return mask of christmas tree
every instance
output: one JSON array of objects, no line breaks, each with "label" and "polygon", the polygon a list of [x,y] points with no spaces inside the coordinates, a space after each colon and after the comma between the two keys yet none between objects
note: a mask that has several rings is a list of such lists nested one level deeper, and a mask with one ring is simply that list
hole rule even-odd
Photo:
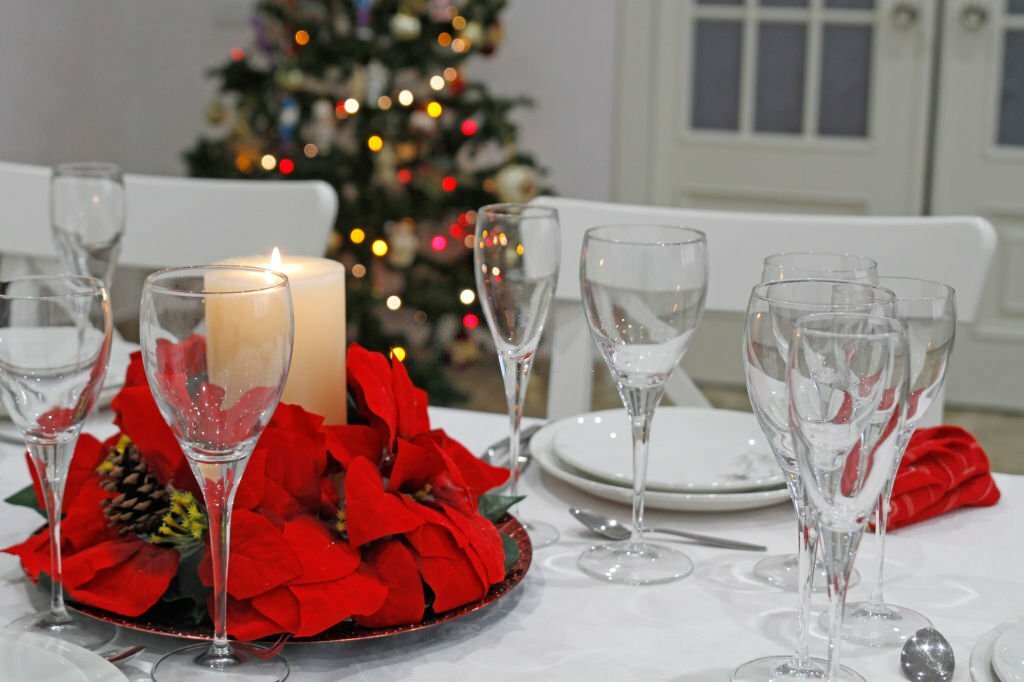
[{"label": "christmas tree", "polygon": [[483,322],[475,298],[471,256],[476,208],[497,201],[525,202],[540,192],[540,172],[532,158],[516,148],[517,131],[508,114],[528,99],[494,97],[483,84],[464,80],[463,65],[472,54],[490,55],[503,40],[499,15],[505,0],[262,0],[253,15],[254,44],[231,49],[229,62],[213,71],[221,85],[206,114],[210,128],[186,155],[190,173],[197,176],[266,179],[326,179],[339,194],[339,219],[329,253],[347,265],[350,339],[405,360],[416,382],[430,392],[432,402],[445,404],[458,398],[442,367],[473,348],[474,329]]}]

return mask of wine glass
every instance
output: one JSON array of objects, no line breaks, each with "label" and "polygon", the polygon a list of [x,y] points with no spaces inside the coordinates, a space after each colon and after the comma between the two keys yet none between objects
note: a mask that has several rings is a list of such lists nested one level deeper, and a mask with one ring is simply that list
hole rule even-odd
[{"label": "wine glass", "polygon": [[[824,252],[789,252],[769,255],[764,259],[761,282],[766,282],[805,279],[821,279],[876,283],[878,278],[877,262],[870,258],[852,254]],[[798,554],[770,555],[760,560],[754,565],[753,574],[759,580],[791,592],[798,592],[800,584]],[[811,584],[814,591],[825,591],[827,579],[823,564],[815,559]],[[855,568],[850,577],[850,586],[855,585],[860,578]]]},{"label": "wine glass", "polygon": [[69,467],[83,423],[96,404],[108,364],[112,331],[111,311],[108,293],[102,282],[92,277],[62,275],[18,278],[0,283],[0,400],[25,441],[42,489],[49,524],[51,597],[49,611],[20,618],[13,625],[95,650],[112,640],[117,630],[110,624],[70,614],[65,606],[62,585],[61,533],[62,501]]},{"label": "wine glass", "polygon": [[213,642],[179,649],[158,660],[152,675],[157,682],[188,679],[233,680],[284,680],[288,675],[288,664],[279,656],[262,658],[253,654],[253,647],[232,648],[227,639],[227,575],[231,508],[237,487],[256,442],[277,406],[289,369],[293,337],[292,304],[287,276],[264,269],[239,266],[197,266],[165,270],[149,275],[144,286],[140,314],[140,339],[146,376],[159,410],[179,443],[200,486],[208,513],[211,561],[213,568]]},{"label": "wine glass", "polygon": [[867,257],[843,253],[815,252],[786,252],[768,256],[763,260],[762,282],[804,279],[823,279],[867,282],[874,283],[878,278],[878,267],[876,261]]},{"label": "wine glass", "polygon": [[954,290],[945,284],[912,278],[884,277],[879,280],[880,285],[894,292],[895,317],[906,325],[910,364],[910,390],[904,426],[899,436],[897,453],[891,479],[883,491],[876,511],[875,530],[877,541],[877,570],[875,583],[869,601],[850,603],[843,621],[843,638],[856,643],[874,646],[898,646],[921,628],[932,626],[927,617],[908,608],[885,603],[883,592],[883,579],[885,536],[894,479],[902,456],[920,420],[939,394],[944,378],[955,335],[956,315]]},{"label": "wine glass", "polygon": [[[510,494],[517,497],[519,471],[520,427],[526,393],[534,358],[557,282],[560,259],[560,236],[558,215],[555,209],[519,204],[503,203],[479,208],[475,234],[474,265],[478,295],[496,347],[503,379],[510,422],[509,456]],[[555,543],[559,536],[557,529],[549,523],[528,519],[524,524],[534,546],[541,547]]]},{"label": "wine glass", "polygon": [[[808,522],[805,492],[798,470],[790,432],[785,384],[790,339],[797,318],[811,313],[842,312],[893,315],[892,291],[866,283],[826,280],[795,280],[759,284],[753,288],[746,314],[743,344],[743,361],[749,398],[756,417],[784,474],[796,513],[798,541],[798,637],[793,655],[775,655],[749,661],[734,670],[732,679],[736,682],[754,682],[817,679],[824,674],[823,661],[810,657],[808,647],[811,590],[817,533]],[[858,679],[854,674],[847,679]]]},{"label": "wine glass", "polygon": [[578,564],[587,575],[612,582],[636,585],[668,582],[686,577],[694,568],[687,555],[667,547],[647,543],[643,536],[644,496],[651,424],[667,380],[686,352],[704,309],[708,272],[707,242],[704,233],[686,228],[655,225],[612,225],[592,228],[584,235],[580,269],[581,294],[592,336],[613,377],[630,420],[633,446],[633,524],[630,538],[621,542],[592,547],[579,557]]},{"label": "wine glass", "polygon": [[808,315],[798,320],[791,340],[786,382],[792,441],[809,508],[820,534],[822,554],[829,580],[830,632],[826,680],[850,679],[851,673],[841,671],[839,643],[849,574],[868,518],[884,489],[891,484],[903,439],[910,367],[905,324],[895,318],[842,313]]},{"label": "wine glass", "polygon": [[119,253],[125,222],[125,194],[121,168],[117,164],[100,162],[61,163],[54,168],[51,180],[51,225],[54,242],[65,266],[70,272],[96,277],[110,288]]}]

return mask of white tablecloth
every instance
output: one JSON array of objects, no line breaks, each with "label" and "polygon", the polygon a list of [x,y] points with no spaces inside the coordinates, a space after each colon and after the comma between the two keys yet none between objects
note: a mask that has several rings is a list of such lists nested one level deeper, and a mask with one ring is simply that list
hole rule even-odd
[{"label": "white tablecloth", "polygon": [[[513,592],[486,609],[435,628],[376,641],[313,645],[288,645],[285,650],[295,680],[570,680],[674,680],[682,682],[724,682],[735,665],[755,657],[790,652],[795,635],[795,595],[753,582],[749,577],[753,562],[765,555],[685,545],[697,568],[691,576],[677,583],[645,587],[614,586],[586,577],[575,567],[578,554],[595,541],[566,511],[569,505],[587,506],[628,518],[628,508],[593,498],[530,467],[524,478],[521,515],[551,521],[563,534],[558,544],[536,550],[529,574]],[[970,680],[968,660],[975,641],[995,625],[1024,613],[1024,550],[1019,523],[1024,517],[1024,477],[997,475],[1004,498],[993,508],[963,510],[892,533],[888,543],[886,596],[892,601],[925,612],[954,645],[957,661],[955,680]],[[713,514],[649,512],[649,521],[766,544],[772,553],[792,552],[796,546],[794,516],[788,503],[761,510]],[[505,416],[432,408],[432,421],[476,452],[502,435],[507,423]],[[25,581],[16,558],[0,554],[0,619],[10,620],[45,604],[46,598]],[[897,650],[844,646],[844,661],[871,682],[901,679]],[[114,646],[141,643],[148,648],[125,669],[133,679],[144,679],[155,659],[182,642],[123,631]],[[30,480],[17,445],[0,445],[0,495],[6,496]],[[0,547],[20,541],[41,522],[35,512],[2,504],[4,522],[0,528]],[[865,538],[858,563],[867,577],[871,576],[872,539]],[[827,642],[816,622],[812,630],[812,654],[824,655]],[[112,431],[108,416],[95,420],[91,432],[103,435]],[[851,599],[866,598],[868,587],[863,584],[851,589]],[[814,595],[815,612],[825,609],[825,596]]]}]

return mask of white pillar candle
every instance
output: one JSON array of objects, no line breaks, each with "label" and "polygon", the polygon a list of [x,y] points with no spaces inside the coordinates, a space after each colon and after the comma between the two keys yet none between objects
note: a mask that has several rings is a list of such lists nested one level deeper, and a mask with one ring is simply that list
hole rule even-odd
[{"label": "white pillar candle", "polygon": [[327,424],[343,424],[346,420],[346,324],[345,269],[341,263],[330,259],[279,255],[276,248],[273,256],[253,256],[228,259],[220,263],[268,268],[286,275],[289,280],[294,312],[294,340],[290,371],[281,401],[298,405],[309,411],[323,416]]}]

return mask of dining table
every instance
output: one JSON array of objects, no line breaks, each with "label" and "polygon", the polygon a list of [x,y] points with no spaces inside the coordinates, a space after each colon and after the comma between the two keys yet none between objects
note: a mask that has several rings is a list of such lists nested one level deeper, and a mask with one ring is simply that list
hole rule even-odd
[{"label": "dining table", "polygon": [[[684,540],[658,539],[688,553],[696,565],[692,574],[681,581],[649,586],[613,585],[584,575],[576,565],[579,553],[600,540],[567,513],[570,506],[588,507],[628,521],[630,511],[627,505],[601,500],[550,476],[534,465],[521,477],[521,515],[550,522],[561,533],[557,543],[534,549],[530,569],[520,584],[489,606],[432,627],[382,638],[332,643],[289,643],[284,650],[294,681],[363,680],[673,680],[681,682],[725,682],[735,666],[755,657],[792,652],[796,636],[796,595],[756,581],[751,570],[762,553],[697,546]],[[972,680],[968,662],[976,642],[996,626],[1024,614],[1024,542],[1020,542],[1024,507],[1024,476],[995,474],[1003,498],[994,507],[962,509],[889,533],[886,550],[886,598],[928,615],[953,646],[957,662],[954,680]],[[770,553],[792,553],[796,547],[794,508],[787,502],[753,510],[710,513],[647,510],[646,522],[766,545]],[[432,406],[431,423],[478,453],[507,432],[507,416]],[[44,607],[49,596],[24,577],[18,558],[0,553],[0,620],[9,621]],[[184,643],[175,638],[121,629],[109,650],[143,644],[143,652],[120,666],[130,680],[146,680],[156,659]],[[843,643],[842,660],[870,682],[902,680],[898,648],[873,648]],[[31,482],[22,447],[7,437],[0,445],[0,499]],[[37,513],[27,508],[2,503],[4,523],[0,525],[0,547],[18,543],[42,523]],[[850,590],[850,601],[867,598],[873,575],[874,540],[866,535],[856,563],[864,579]],[[812,655],[826,656],[827,640],[816,615],[828,607],[825,594],[813,595]],[[116,430],[109,410],[92,415],[84,431],[104,438]]]}]

